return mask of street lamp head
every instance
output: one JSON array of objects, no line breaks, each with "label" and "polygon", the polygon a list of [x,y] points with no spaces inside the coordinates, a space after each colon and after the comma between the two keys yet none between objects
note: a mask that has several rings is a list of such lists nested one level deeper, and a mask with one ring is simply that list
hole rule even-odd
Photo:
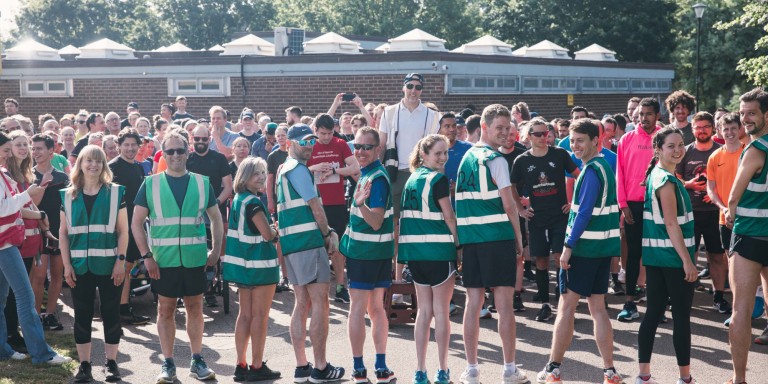
[{"label": "street lamp head", "polygon": [[697,19],[701,19],[703,16],[704,12],[707,7],[707,5],[702,3],[698,3],[692,6],[693,10],[694,8],[695,15]]}]

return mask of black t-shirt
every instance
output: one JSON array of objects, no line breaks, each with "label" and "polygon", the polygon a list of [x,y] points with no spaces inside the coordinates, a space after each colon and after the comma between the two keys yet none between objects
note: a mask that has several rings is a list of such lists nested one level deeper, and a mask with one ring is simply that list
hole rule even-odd
[{"label": "black t-shirt", "polygon": [[[696,140],[694,135],[693,133],[692,124],[689,122],[685,127],[679,128],[678,129],[682,131],[683,135],[684,143],[686,146],[692,143]],[[674,123],[671,124],[666,127],[675,128],[675,123]]]},{"label": "black t-shirt", "polygon": [[269,154],[267,160],[267,173],[276,175],[277,172],[280,165],[284,163],[288,156],[288,152],[277,149]]},{"label": "black t-shirt", "polygon": [[130,163],[118,156],[108,163],[108,165],[113,174],[113,182],[121,185],[125,187],[125,198],[127,203],[129,223],[132,218],[134,205],[134,201],[144,178],[144,170],[141,165],[135,162]]},{"label": "black t-shirt", "polygon": [[[69,178],[66,174],[53,168],[52,173],[53,178],[52,180],[45,190],[42,200],[38,205],[38,208],[47,213],[51,231],[57,238],[60,225],[60,218],[59,211],[62,204],[61,196],[59,191],[66,188],[69,183]],[[39,185],[42,180],[43,174],[34,169],[35,183]]]},{"label": "black t-shirt", "polygon": [[175,120],[188,119],[186,118],[195,120],[194,119],[196,118],[194,116],[186,112],[185,113],[175,112],[173,116],[172,117],[175,122]]},{"label": "black t-shirt", "polygon": [[200,174],[209,177],[210,184],[216,197],[220,195],[223,189],[222,179],[227,176],[231,176],[231,169],[229,163],[224,155],[215,151],[208,151],[203,157],[195,152],[190,154],[187,163],[187,167],[188,171]]},{"label": "black t-shirt", "polygon": [[126,119],[121,120],[120,128],[122,131],[122,129],[130,126],[130,122],[129,122],[128,118],[124,118]]},{"label": "black t-shirt", "polygon": [[237,133],[242,137],[246,138],[249,142],[250,143],[250,147],[252,147],[255,141],[261,137],[261,136],[258,132],[254,132],[252,135],[248,136],[244,134],[241,132]]},{"label": "black t-shirt", "polygon": [[[683,182],[696,178],[701,177],[706,181],[707,175],[707,162],[711,154],[722,146],[714,141],[712,147],[706,151],[697,150],[694,143],[687,145],[685,154],[682,160],[676,167],[676,173],[682,176]],[[707,194],[707,190],[697,191],[686,189],[688,193],[694,211],[718,211],[719,209],[716,205],[704,202],[703,199]]]},{"label": "black t-shirt", "polygon": [[531,225],[540,228],[546,228],[560,224],[567,220],[567,214],[562,212],[562,206],[568,202],[565,185],[565,171],[572,172],[578,168],[565,149],[549,146],[547,154],[541,157],[532,156],[531,149],[518,156],[514,163],[510,177],[512,183],[518,187],[522,186],[530,188],[531,192],[529,196],[534,215],[530,221]]},{"label": "black t-shirt", "polygon": [[443,176],[434,184],[434,188],[432,189],[433,201],[436,206],[440,209],[439,200],[450,196],[449,181],[447,176]]},{"label": "black t-shirt", "polygon": [[229,163],[229,167],[231,175],[233,179],[233,181],[235,177],[238,169],[238,165],[236,164],[234,160]]},{"label": "black t-shirt", "polygon": [[[510,181],[511,179],[512,169],[516,158],[525,153],[526,149],[521,148],[517,146],[518,143],[516,142],[512,152],[506,153],[500,152],[503,157],[507,160],[510,176]],[[527,195],[522,192],[526,191],[523,185],[517,185],[517,191],[520,196]]]},{"label": "black t-shirt", "polygon": [[[90,217],[93,207],[98,196],[98,194],[94,195],[90,195],[83,193],[85,192],[80,191],[78,197],[82,196],[83,201],[85,205],[87,216]],[[119,209],[126,208],[126,204],[125,195],[121,200],[119,205]],[[65,211],[63,205],[61,205],[61,211]]]},{"label": "black t-shirt", "polygon": [[[253,222],[253,217],[259,212],[264,212],[262,205],[254,202],[246,205],[245,210],[246,210],[245,215],[246,222],[250,230],[254,233],[259,233],[259,230]],[[258,197],[261,198],[261,194],[259,194]]]},{"label": "black t-shirt", "polygon": [[88,133],[77,141],[74,147],[70,156],[77,158],[82,150],[88,143],[90,133]]}]

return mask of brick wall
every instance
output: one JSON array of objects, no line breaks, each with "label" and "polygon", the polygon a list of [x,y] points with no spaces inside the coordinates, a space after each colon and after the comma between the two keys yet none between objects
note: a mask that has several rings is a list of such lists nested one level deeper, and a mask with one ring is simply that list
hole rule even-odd
[{"label": "brick wall", "polygon": [[[278,121],[284,121],[284,109],[292,104],[302,107],[305,115],[314,115],[321,112],[326,112],[338,92],[356,92],[365,102],[382,103],[395,103],[401,99],[402,75],[374,75],[367,76],[250,77],[246,79],[247,95],[245,105],[257,111],[265,111]],[[51,113],[58,118],[67,113],[75,113],[81,108],[104,113],[114,110],[124,118],[126,104],[130,101],[138,102],[144,115],[158,114],[161,103],[173,101],[167,95],[167,81],[163,79],[143,79],[74,79],[74,98],[20,98],[19,80],[0,80],[0,98],[15,97],[21,104],[20,112],[36,121],[37,116],[44,113]],[[549,119],[568,116],[570,107],[566,105],[566,95],[444,95],[444,76],[427,74],[422,100],[434,102],[441,110],[459,110],[472,103],[480,112],[487,104],[500,103],[509,106],[520,101],[527,102],[531,110]],[[189,98],[189,112],[198,117],[206,116],[209,106],[220,105],[237,115],[243,106],[243,88],[239,77],[231,77],[231,97]],[[599,95],[577,94],[573,96],[575,105],[582,105],[598,114],[624,112],[629,95]],[[343,104],[336,116],[344,111],[357,112],[351,104]]]}]

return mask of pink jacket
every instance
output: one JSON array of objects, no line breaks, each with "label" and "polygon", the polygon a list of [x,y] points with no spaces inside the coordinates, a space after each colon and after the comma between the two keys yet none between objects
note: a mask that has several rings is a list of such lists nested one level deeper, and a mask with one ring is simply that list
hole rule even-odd
[{"label": "pink jacket", "polygon": [[[646,133],[642,126],[638,126],[635,130],[631,131],[623,136],[618,143],[617,152],[617,176],[618,198],[619,207],[623,208],[627,207],[627,201],[640,202],[644,202],[645,189],[641,184],[645,178],[645,173],[650,162],[653,157],[652,138],[653,134]],[[657,125],[654,133],[660,129]]]}]

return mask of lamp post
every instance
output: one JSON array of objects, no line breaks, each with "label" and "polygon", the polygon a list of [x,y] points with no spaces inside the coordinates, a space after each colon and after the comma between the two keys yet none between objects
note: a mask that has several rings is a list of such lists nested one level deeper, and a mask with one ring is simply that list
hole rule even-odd
[{"label": "lamp post", "polygon": [[708,6],[702,3],[698,3],[692,6],[697,20],[697,31],[696,54],[696,72],[695,76],[696,95],[695,93],[696,101],[696,111],[698,111],[700,103],[699,97],[700,85],[700,56],[701,34],[701,23],[704,12],[707,7]]}]

